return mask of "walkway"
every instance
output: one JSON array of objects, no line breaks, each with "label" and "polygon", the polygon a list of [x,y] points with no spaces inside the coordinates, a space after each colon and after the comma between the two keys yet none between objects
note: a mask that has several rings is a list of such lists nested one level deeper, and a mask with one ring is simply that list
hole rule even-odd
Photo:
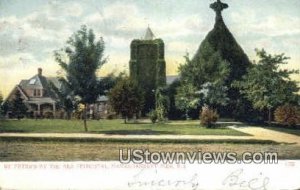
[{"label": "walkway", "polygon": [[300,145],[300,137],[296,135],[286,133],[260,127],[256,127],[250,126],[249,127],[243,126],[244,127],[236,126],[229,126],[229,128],[245,133],[252,135],[253,135],[254,138],[260,140],[271,140],[284,143],[294,143],[298,145]]},{"label": "walkway", "polygon": [[84,138],[105,139],[157,139],[188,140],[224,140],[229,139],[240,140],[244,140],[255,139],[254,137],[250,136],[236,136],[214,135],[114,135],[102,134],[80,133],[0,133],[0,137],[36,137],[49,138],[53,137],[58,138]]}]

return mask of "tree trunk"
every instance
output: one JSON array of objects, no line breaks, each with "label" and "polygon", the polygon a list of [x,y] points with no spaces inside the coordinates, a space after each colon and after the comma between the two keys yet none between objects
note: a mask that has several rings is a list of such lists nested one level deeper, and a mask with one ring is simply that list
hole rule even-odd
[{"label": "tree trunk", "polygon": [[124,122],[126,125],[127,121],[127,116],[125,116],[124,118]]},{"label": "tree trunk", "polygon": [[84,127],[86,133],[88,131],[87,122],[87,104],[85,104],[84,111],[84,117],[83,115],[84,119]]},{"label": "tree trunk", "polygon": [[71,118],[71,112],[69,110],[67,113],[67,120],[70,120]]},{"label": "tree trunk", "polygon": [[272,115],[271,108],[268,108],[268,123],[270,126],[272,119]]},{"label": "tree trunk", "polygon": [[188,119],[188,110],[186,108],[185,115],[187,121]]}]

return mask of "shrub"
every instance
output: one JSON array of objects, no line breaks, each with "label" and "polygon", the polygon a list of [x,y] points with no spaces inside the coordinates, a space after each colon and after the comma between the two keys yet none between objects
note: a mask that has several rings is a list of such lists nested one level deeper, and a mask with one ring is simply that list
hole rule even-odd
[{"label": "shrub", "polygon": [[283,125],[289,126],[295,126],[300,123],[300,112],[299,107],[291,105],[286,104],[286,105],[281,106],[276,109],[274,114],[275,118],[275,121]]},{"label": "shrub", "polygon": [[156,122],[158,118],[156,110],[151,110],[148,114],[149,117],[152,123],[155,123]]},{"label": "shrub", "polygon": [[53,119],[54,117],[53,113],[51,112],[45,112],[44,114],[44,118],[49,119]]},{"label": "shrub", "polygon": [[200,123],[206,127],[211,128],[216,121],[218,120],[219,116],[215,110],[210,109],[206,106],[205,105],[202,109],[202,111],[200,113]]},{"label": "shrub", "polygon": [[106,117],[106,119],[111,120],[115,119],[116,117],[116,115],[112,113],[108,114]]}]

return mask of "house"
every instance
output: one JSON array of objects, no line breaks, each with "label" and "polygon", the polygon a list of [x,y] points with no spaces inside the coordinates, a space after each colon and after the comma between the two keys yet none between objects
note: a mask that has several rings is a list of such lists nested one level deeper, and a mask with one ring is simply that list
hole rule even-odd
[{"label": "house", "polygon": [[96,104],[94,104],[89,105],[88,109],[89,111],[89,117],[95,119],[106,118],[110,116],[108,115],[115,114],[112,110],[108,102],[108,97],[104,95],[99,95],[95,103]]},{"label": "house", "polygon": [[50,86],[50,82],[60,89],[60,84],[56,77],[46,77],[42,75],[42,69],[38,67],[38,73],[29,79],[27,80],[23,80],[17,85],[12,90],[5,101],[12,101],[15,97],[16,92],[19,91],[23,100],[23,101],[28,108],[28,112],[30,116],[35,117],[56,117],[57,109],[56,105],[59,99]]}]

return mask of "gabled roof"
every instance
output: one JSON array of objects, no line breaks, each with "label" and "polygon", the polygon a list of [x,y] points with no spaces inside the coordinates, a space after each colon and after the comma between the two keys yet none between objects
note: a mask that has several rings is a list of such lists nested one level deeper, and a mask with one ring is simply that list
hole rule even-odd
[{"label": "gabled roof", "polygon": [[146,30],[145,37],[144,35],[144,40],[152,40],[156,37],[155,36],[149,26]]},{"label": "gabled roof", "polygon": [[56,94],[54,93],[49,84],[51,82],[58,88],[62,87],[61,86],[61,85],[57,78],[53,77],[45,77],[41,75],[37,74],[28,80],[22,80],[19,84],[20,88],[25,90],[26,89],[44,89],[46,90],[44,96],[45,97],[57,98]]},{"label": "gabled roof", "polygon": [[62,85],[60,81],[59,81],[57,77],[46,77],[48,83],[50,83],[50,82],[54,84],[56,88],[57,87],[59,89],[60,89]]},{"label": "gabled roof", "polygon": [[97,100],[95,101],[100,102],[107,102],[108,101],[108,97],[104,95],[100,95],[102,96],[98,96]]},{"label": "gabled roof", "polygon": [[16,87],[25,98],[27,101],[29,99],[28,94],[27,96],[26,92],[24,92],[22,88],[18,85]]},{"label": "gabled roof", "polygon": [[28,80],[22,80],[19,84],[22,88],[26,89],[29,88],[38,88],[42,89],[46,88],[47,84],[47,82],[46,78],[40,75],[36,75],[32,77]]},{"label": "gabled roof", "polygon": [[17,91],[19,91],[24,98],[25,100],[29,100],[29,96],[25,93],[27,92],[24,92],[20,86],[21,85],[16,85],[13,89],[5,99],[3,102],[4,102],[8,101],[11,96]]}]

